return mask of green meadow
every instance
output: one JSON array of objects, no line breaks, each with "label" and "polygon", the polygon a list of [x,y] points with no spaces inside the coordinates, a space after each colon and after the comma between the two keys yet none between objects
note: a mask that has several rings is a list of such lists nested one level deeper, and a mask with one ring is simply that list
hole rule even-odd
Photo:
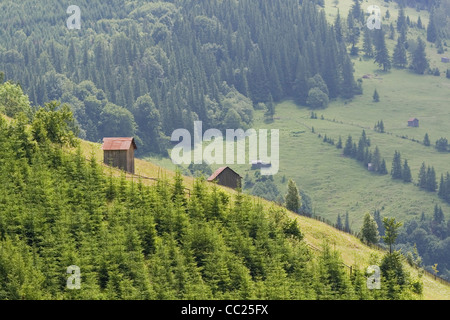
[{"label": "green meadow", "polygon": [[[368,74],[368,79],[363,79],[363,93],[350,101],[339,100],[331,101],[326,109],[314,110],[296,105],[291,99],[277,104],[274,121],[266,121],[263,110],[255,110],[253,129],[280,129],[280,169],[274,180],[283,196],[286,191],[286,179],[292,179],[311,197],[314,213],[335,222],[338,214],[344,215],[348,210],[352,229],[358,231],[362,223],[364,214],[379,209],[383,216],[393,216],[401,220],[406,220],[423,212],[428,215],[432,215],[435,204],[442,206],[445,215],[450,218],[450,206],[438,198],[437,193],[427,192],[416,187],[420,165],[424,163],[435,168],[438,184],[441,175],[450,170],[450,153],[440,153],[434,147],[435,141],[441,137],[450,138],[450,80],[445,77],[445,71],[450,65],[441,62],[435,48],[427,42],[427,55],[431,68],[438,67],[442,76],[416,75],[407,69],[401,70],[393,68],[388,72],[381,71],[372,59],[364,59],[362,51],[358,57],[353,57],[356,80]],[[342,150],[322,141],[318,134],[334,139],[336,144],[340,135],[344,145],[348,135],[352,135],[353,141],[357,143],[364,129],[371,142],[371,150],[378,146],[390,172],[394,151],[399,150],[403,160],[407,159],[412,172],[413,184],[392,180],[390,175],[381,176],[370,172],[359,162],[342,156]],[[395,23],[398,9],[395,4],[371,0],[370,4],[380,5],[383,17],[388,8],[391,14],[390,20],[384,19],[383,24]],[[428,14],[424,11],[419,12],[407,7],[406,14],[415,23],[419,14],[425,26],[428,22]],[[337,11],[332,0],[327,0],[325,10],[330,22],[334,21]],[[254,171],[247,165],[231,165],[243,178],[247,174],[253,177]],[[148,157],[151,161],[170,169],[176,168],[168,158]],[[407,39],[426,38],[425,30],[410,28]],[[352,1],[340,0],[338,6],[342,17],[346,17]],[[417,117],[420,121],[419,129],[407,127],[407,119]],[[386,133],[378,133],[373,130],[375,124],[382,119]],[[413,140],[422,141],[427,132],[432,144],[429,148]],[[391,56],[397,38],[386,40]],[[373,102],[372,95],[376,88],[380,96],[380,103]],[[317,112],[318,119],[310,119],[311,111]],[[366,8],[370,3],[362,2],[362,9]],[[213,170],[223,165],[211,165]],[[359,47],[363,47],[361,35]],[[310,132],[313,126],[316,133]]]}]

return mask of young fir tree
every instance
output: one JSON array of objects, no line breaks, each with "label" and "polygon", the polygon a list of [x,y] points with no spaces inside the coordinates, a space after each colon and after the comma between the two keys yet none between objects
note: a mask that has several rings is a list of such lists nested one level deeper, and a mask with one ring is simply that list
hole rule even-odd
[{"label": "young fir tree", "polygon": [[372,244],[377,244],[379,241],[379,234],[377,224],[372,216],[368,213],[364,216],[364,218],[363,225],[361,231],[361,235],[362,239],[365,243]]},{"label": "young fir tree", "polygon": [[391,175],[393,179],[402,179],[402,169],[401,158],[400,151],[399,153],[396,149],[393,160],[392,165]]},{"label": "young fir tree", "polygon": [[411,171],[409,166],[407,160],[405,159],[403,167],[402,174],[403,181],[408,183],[412,181]]},{"label": "young fir tree", "polygon": [[373,101],[375,102],[379,102],[380,100],[379,93],[378,95],[377,89],[375,89],[373,95]]},{"label": "young fir tree", "polygon": [[301,201],[298,189],[295,182],[293,180],[289,179],[288,184],[288,188],[287,193],[285,197],[285,201],[286,207],[287,209],[292,211],[298,213],[299,209],[301,206]]},{"label": "young fir tree", "polygon": [[429,65],[429,63],[426,56],[425,47],[425,42],[419,37],[418,36],[417,43],[418,41],[417,47],[412,54],[410,68],[414,70],[415,73],[420,74],[424,74],[427,69],[428,69]]},{"label": "young fir tree", "polygon": [[385,217],[384,219],[383,217],[383,224],[385,231],[385,236],[382,237],[383,241],[389,246],[389,253],[392,254],[392,250],[393,246],[394,245],[399,233],[399,229],[402,225],[402,223],[400,222],[396,222],[395,218],[389,218]]}]

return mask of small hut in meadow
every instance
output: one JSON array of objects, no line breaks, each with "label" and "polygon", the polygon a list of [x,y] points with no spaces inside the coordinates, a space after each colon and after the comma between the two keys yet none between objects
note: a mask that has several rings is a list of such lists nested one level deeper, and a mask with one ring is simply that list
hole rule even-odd
[{"label": "small hut in meadow", "polygon": [[419,127],[419,119],[415,118],[410,118],[408,121],[408,126],[411,127]]},{"label": "small hut in meadow", "polygon": [[215,181],[220,185],[234,189],[240,188],[241,186],[242,177],[237,173],[229,167],[222,167],[215,171],[206,181],[211,182]]},{"label": "small hut in meadow", "polygon": [[134,138],[113,137],[115,138],[104,138],[102,148],[104,152],[104,163],[120,169],[133,174],[135,173],[134,158],[134,152],[137,148]]}]

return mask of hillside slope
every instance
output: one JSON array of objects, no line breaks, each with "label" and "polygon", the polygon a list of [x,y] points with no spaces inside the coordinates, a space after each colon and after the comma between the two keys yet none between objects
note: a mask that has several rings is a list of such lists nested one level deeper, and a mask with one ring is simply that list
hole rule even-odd
[{"label": "hillside slope", "polygon": [[[323,243],[327,242],[340,253],[345,264],[349,266],[353,265],[366,266],[378,262],[383,253],[378,249],[371,248],[364,244],[356,237],[347,233],[340,231],[325,223],[314,219],[288,212],[290,217],[296,219],[307,243],[319,249]],[[434,280],[431,276],[426,274],[423,276],[424,292],[424,299],[441,300],[450,300],[450,286]],[[136,173],[148,177],[156,177],[161,176],[174,177],[175,173],[173,171],[163,168],[144,160],[136,159]],[[82,151],[86,157],[94,153],[98,160],[102,157],[101,145],[92,142],[82,141]],[[279,207],[274,203],[254,196],[250,196],[254,201],[262,203],[266,207]],[[192,177],[183,176],[184,183],[188,187],[192,186],[194,182]],[[234,190],[218,186],[222,190],[227,193],[236,194]],[[412,267],[406,266],[413,273],[418,273]],[[154,184],[152,180],[145,182],[150,184]],[[108,171],[109,169],[105,167],[104,170]],[[120,174],[117,170],[115,174]],[[209,188],[213,187],[210,184]]]}]

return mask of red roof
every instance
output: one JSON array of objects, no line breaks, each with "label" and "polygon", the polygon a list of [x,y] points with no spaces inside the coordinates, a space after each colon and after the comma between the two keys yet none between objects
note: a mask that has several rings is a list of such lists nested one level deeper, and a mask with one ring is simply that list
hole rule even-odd
[{"label": "red roof", "polygon": [[410,122],[412,122],[419,119],[415,118],[411,118],[407,121]]},{"label": "red roof", "polygon": [[213,181],[227,168],[229,167],[222,167],[218,169],[206,180],[209,181]]},{"label": "red roof", "polygon": [[129,150],[132,144],[134,149],[137,149],[134,139],[135,138],[121,138],[115,137],[117,138],[104,138],[103,140],[103,144],[102,149],[105,150],[115,151],[118,150]]},{"label": "red roof", "polygon": [[234,172],[236,175],[241,176],[235,172],[235,171],[228,167],[222,167],[218,169],[206,180],[210,182],[211,182],[215,180],[221,173],[227,169],[232,170],[230,171]]}]

